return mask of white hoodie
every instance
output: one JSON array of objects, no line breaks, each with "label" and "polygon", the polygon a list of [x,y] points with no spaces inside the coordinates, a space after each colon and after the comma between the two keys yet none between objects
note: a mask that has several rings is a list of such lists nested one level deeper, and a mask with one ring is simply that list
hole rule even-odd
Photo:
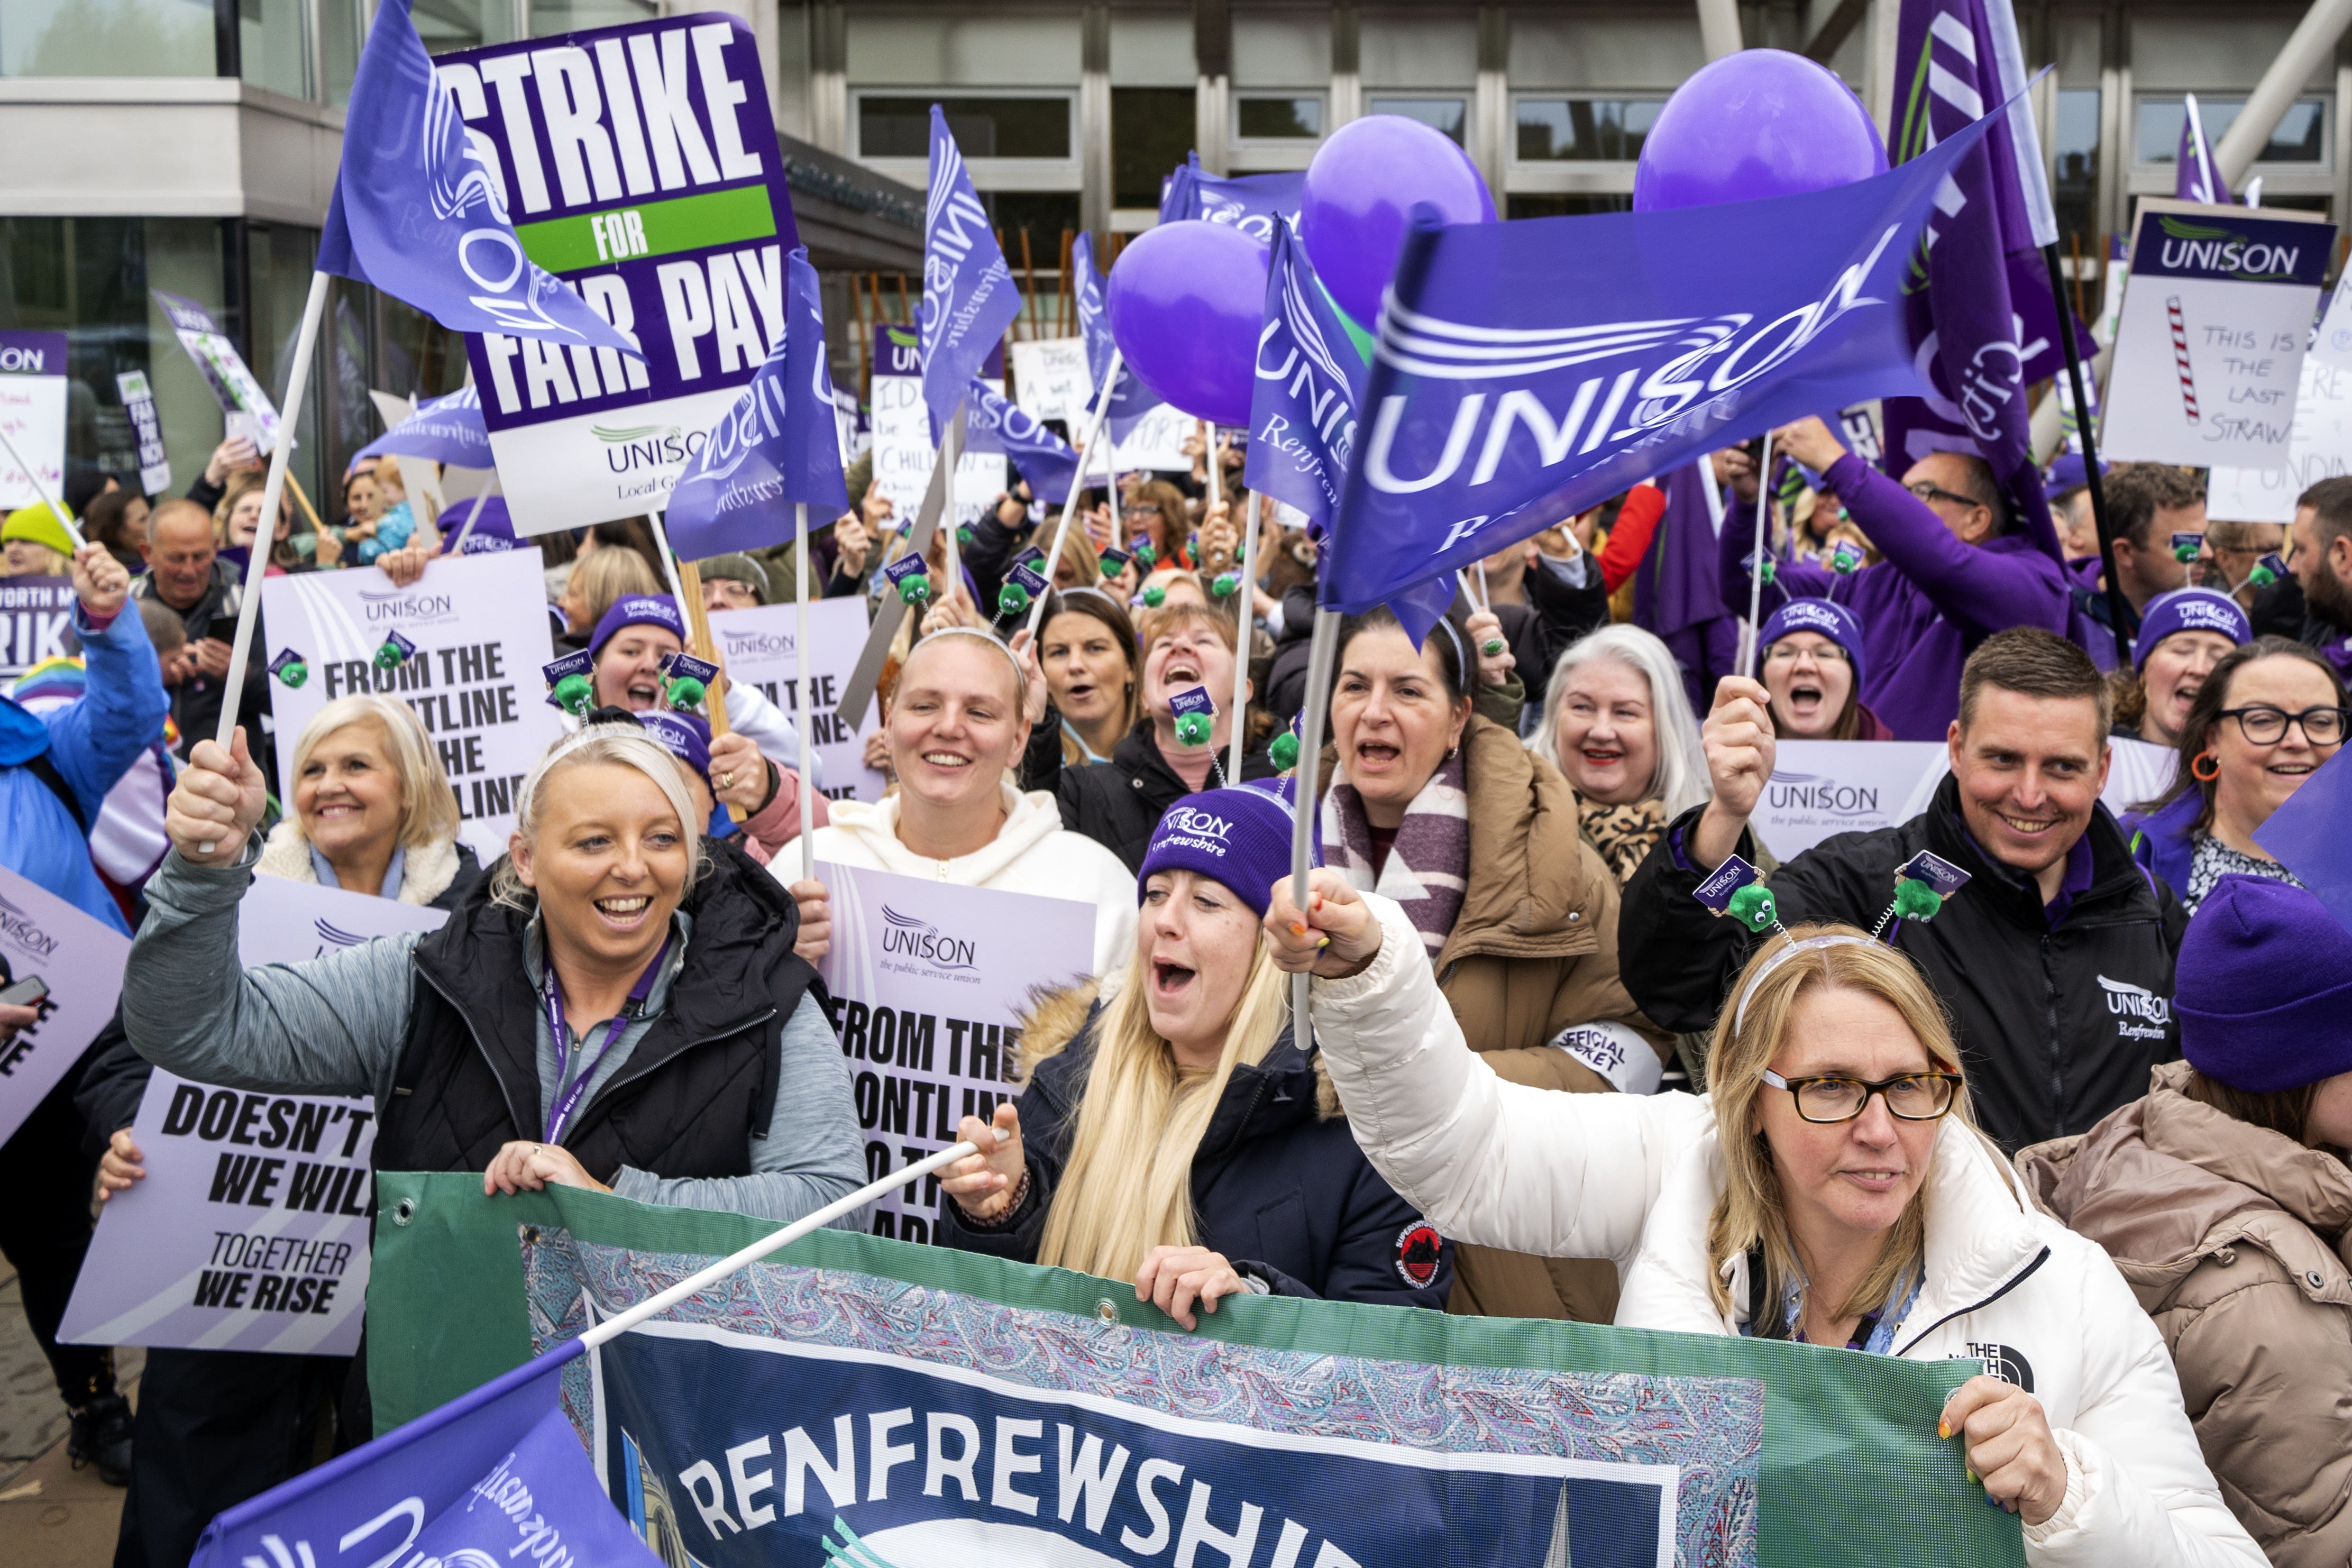
[{"label": "white hoodie", "polygon": [[[1618,1325],[1705,1334],[1738,1334],[1748,1293],[1744,1258],[1725,1265],[1734,1313],[1720,1313],[1708,1289],[1707,1225],[1725,1176],[1711,1100],[1685,1094],[1562,1094],[1505,1082],[1465,1043],[1411,922],[1391,900],[1365,895],[1382,921],[1382,948],[1361,976],[1312,984],[1316,1040],[1359,1142],[1379,1173],[1449,1239],[1543,1256],[1610,1257],[1622,1272]],[[2033,1209],[2011,1168],[1983,1137],[1955,1118],[1941,1123],[1925,1192],[1925,1281],[1892,1352],[1912,1360],[1972,1357],[2038,1397],[2067,1468],[2066,1494],[2054,1516],[2023,1532],[2029,1568],[2263,1568],[2263,1553],[2226,1508],[2197,1443],[2164,1343],[2103,1249]]]},{"label": "white hoodie", "polygon": [[[1139,904],[1136,879],[1117,856],[1096,841],[1063,827],[1055,800],[1048,791],[1022,794],[1008,782],[1001,786],[1007,816],[994,840],[972,854],[944,861],[915,854],[898,837],[900,800],[896,794],[877,804],[847,800],[831,804],[829,825],[816,830],[814,860],[956,883],[1090,903],[1095,910],[1094,973],[1114,983],[1132,956]],[[786,885],[798,878],[797,841],[777,851],[770,863],[771,873]]]}]

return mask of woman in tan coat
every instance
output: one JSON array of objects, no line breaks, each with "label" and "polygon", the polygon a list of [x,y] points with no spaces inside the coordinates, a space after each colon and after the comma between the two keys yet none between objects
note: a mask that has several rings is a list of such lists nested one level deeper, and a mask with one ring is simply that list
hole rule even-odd
[{"label": "woman in tan coat", "polygon": [[2016,1160],[2041,1207],[2107,1250],[2164,1336],[2200,1445],[2229,1506],[2278,1568],[2341,1568],[2352,1556],[2352,1176],[2344,1151],[2352,1142],[2352,938],[2316,897],[2295,885],[2235,874],[2221,879],[2189,925],[2179,956],[2175,1004],[2186,1060],[2156,1068],[2149,1096],[2113,1113],[2086,1134],[2025,1148]]},{"label": "woman in tan coat", "polygon": [[[1320,819],[1324,862],[1360,887],[1395,898],[1414,920],[1465,1038],[1507,1080],[1541,1088],[1582,1092],[1655,1091],[1672,1043],[1643,1018],[1617,977],[1618,883],[1580,833],[1576,795],[1557,768],[1528,752],[1509,730],[1473,713],[1468,681],[1496,675],[1471,657],[1464,627],[1441,621],[1418,650],[1391,614],[1378,610],[1342,623],[1331,707],[1334,746],[1327,751]],[[1533,1258],[1475,1247],[1458,1251],[1453,1312],[1610,1322],[1616,1304],[1616,1272],[1607,1261]]]}]

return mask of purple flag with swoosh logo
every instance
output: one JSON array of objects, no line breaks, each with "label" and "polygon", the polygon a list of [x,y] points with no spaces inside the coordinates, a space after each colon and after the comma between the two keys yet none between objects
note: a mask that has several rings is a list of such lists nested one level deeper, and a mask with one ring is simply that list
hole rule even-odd
[{"label": "purple flag with swoosh logo", "polygon": [[672,495],[665,523],[673,544],[682,559],[771,547],[793,537],[795,502],[837,510],[847,500],[825,350],[819,280],[803,246],[788,257],[786,331],[743,392],[694,454]]},{"label": "purple flag with swoosh logo", "polygon": [[1005,455],[1038,499],[1055,505],[1066,500],[1077,466],[1077,454],[1055,434],[977,377],[968,384],[966,452]]},{"label": "purple flag with swoosh logo", "polygon": [[986,210],[975,193],[964,160],[938,104],[931,106],[928,203],[925,227],[922,297],[919,310],[923,394],[936,442],[984,361],[1021,311],[1022,302]]},{"label": "purple flag with swoosh logo", "polygon": [[[1318,591],[1323,607],[1357,612],[1524,538],[1653,475],[1678,467],[1735,439],[1817,411],[1919,389],[1915,344],[1901,304],[1906,271],[1939,189],[1988,128],[1980,121],[1911,163],[1868,181],[1765,202],[1484,225],[1412,226],[1382,314],[1358,441]],[[1799,247],[1757,247],[1757,234],[1800,232],[1844,239]]]},{"label": "purple flag with swoosh logo", "polygon": [[509,217],[505,185],[494,157],[485,158],[417,35],[405,0],[383,0],[369,30],[347,112],[341,164],[315,262],[318,270],[370,284],[424,311],[453,331],[509,335],[615,350],[642,360],[640,349],[559,280],[529,259]]},{"label": "purple flag with swoosh logo", "polygon": [[[1102,280],[1093,263],[1090,233],[1081,231],[1072,244],[1078,321],[1091,380],[1099,398],[1111,367],[1115,346],[1108,326]],[[1122,364],[1107,422],[1113,442],[1124,443],[1137,425],[1160,401],[1139,377],[1127,371]]]}]

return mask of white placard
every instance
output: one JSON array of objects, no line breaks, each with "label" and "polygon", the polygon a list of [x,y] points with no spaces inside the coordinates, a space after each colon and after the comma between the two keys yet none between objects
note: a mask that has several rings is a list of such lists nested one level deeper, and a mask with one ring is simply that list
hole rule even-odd
[{"label": "white placard", "polygon": [[2288,464],[2299,377],[2321,277],[2334,240],[2334,226],[2285,214],[2150,200],[2141,203],[2101,431],[2101,454],[2111,460],[2276,469]]},{"label": "white placard", "polygon": [[[995,1104],[1018,1093],[1010,1079],[1022,1017],[1035,988],[1066,987],[1092,975],[1095,918],[1091,903],[960,885],[818,862],[815,870],[832,895],[833,941],[822,964],[831,1019],[848,1061],[871,1178],[952,1144],[961,1116],[992,1117]],[[929,1240],[940,1196],[937,1176],[877,1202],[868,1213],[874,1233],[916,1241]]]},{"label": "white placard", "polygon": [[1749,821],[1761,843],[1783,863],[1839,832],[1874,830],[1896,825],[1916,812],[1911,804],[1923,776],[1947,769],[1947,747],[1939,742],[1783,740],[1777,743],[1773,770]]},{"label": "white placard", "polygon": [[[894,506],[894,518],[910,521],[917,514],[937,455],[919,377],[876,375],[871,379],[874,476]],[[973,522],[1008,489],[1009,468],[1003,454],[978,454],[961,453],[954,480],[950,522],[957,527]],[[1001,380],[986,383],[1002,392]]]},{"label": "white placard", "polygon": [[38,1020],[0,1043],[0,1144],[5,1144],[112,1019],[131,939],[12,871],[0,866],[0,988],[37,977],[47,988],[47,995],[36,1005]]},{"label": "white placard", "polygon": [[[59,1333],[69,1343],[320,1354],[352,1354],[359,1341],[369,1270],[368,1222],[376,1109],[371,1099],[241,1091],[199,1084],[158,1069],[151,1077],[131,1129],[146,1176],[106,1202]],[[239,960],[244,967],[303,962],[377,936],[436,929],[447,918],[442,911],[278,878],[257,878],[239,905]]]},{"label": "white placard", "polygon": [[152,389],[143,371],[133,371],[117,373],[118,392],[137,443],[141,492],[147,497],[160,497],[170,489],[172,472]]},{"label": "white placard", "polygon": [[[464,819],[463,835],[486,865],[506,852],[519,785],[548,745],[562,733],[558,710],[547,703],[542,667],[553,658],[541,552],[530,548],[435,559],[413,586],[402,590],[374,568],[268,578],[264,585],[264,610],[278,744],[281,799],[292,799],[295,742],[302,728],[330,700],[354,691],[373,691],[403,700],[416,713],[436,745]],[[416,646],[413,657],[386,668],[374,662],[394,631]],[[298,685],[278,671],[289,652],[300,656],[307,672]]]},{"label": "white placard", "polygon": [[[17,453],[33,467],[50,498],[62,499],[67,432],[68,381],[65,373],[68,338],[63,332],[0,330],[0,424]],[[41,488],[0,448],[0,509],[11,510],[41,501]]]},{"label": "white placard", "polygon": [[1082,427],[1093,389],[1083,339],[1074,337],[1014,342],[1010,350],[1016,404],[1038,421],[1060,420],[1068,427],[1067,438],[1074,445],[1084,434]]},{"label": "white placard", "polygon": [[[713,612],[709,617],[712,636],[730,680],[755,688],[793,718],[794,725],[806,724],[825,784],[819,791],[829,799],[880,800],[888,783],[887,777],[864,766],[865,743],[878,724],[878,705],[868,704],[866,724],[853,732],[840,723],[834,710],[864,646],[868,622],[863,596],[814,601],[809,607],[814,687],[814,712],[804,714],[800,694],[795,605],[789,603]],[[796,765],[796,758],[777,759]]]},{"label": "white placard", "polygon": [[1128,439],[1112,443],[1112,458],[1121,471],[1141,470],[1188,473],[1192,460],[1183,453],[1182,443],[1196,433],[1197,420],[1163,402],[1151,408],[1129,433]]},{"label": "white placard", "polygon": [[[2117,817],[2152,800],[2168,788],[2177,768],[2177,753],[2171,748],[2125,737],[2114,737],[2109,741],[2111,761],[2107,781],[2099,799]],[[1896,821],[1904,821],[1927,810],[1949,767],[1944,747],[1937,745],[1935,764],[1921,775],[1910,796],[1903,804]],[[1782,743],[1783,753],[1793,743]]]},{"label": "white placard", "polygon": [[2302,367],[2286,466],[2271,470],[2218,466],[2209,475],[2207,515],[2217,519],[2291,525],[2298,496],[2318,481],[2352,472],[2352,274],[2338,284]]}]

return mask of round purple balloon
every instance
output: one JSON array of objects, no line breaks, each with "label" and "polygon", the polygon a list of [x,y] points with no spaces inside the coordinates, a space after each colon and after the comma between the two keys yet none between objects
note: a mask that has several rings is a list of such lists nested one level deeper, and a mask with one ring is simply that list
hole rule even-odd
[{"label": "round purple balloon", "polygon": [[1715,60],[1692,76],[1671,96],[1643,143],[1635,174],[1633,208],[1637,213],[1791,195],[1848,183],[1887,172],[1888,160],[1876,129],[1855,95],[1830,70],[1793,52],[1750,48]]},{"label": "round purple balloon", "polygon": [[1249,424],[1257,340],[1263,319],[1269,250],[1234,225],[1188,219],[1159,225],[1140,235],[1119,253],[1109,275],[1106,299],[1110,330],[1126,363],[1159,398],[1183,413],[1219,424]]},{"label": "round purple balloon", "polygon": [[1324,287],[1352,320],[1368,327],[1375,321],[1413,207],[1425,203],[1446,223],[1491,223],[1496,218],[1495,204],[1485,183],[1463,149],[1438,131],[1417,120],[1385,113],[1355,120],[1332,133],[1316,152],[1305,176],[1298,222],[1299,238]]}]

